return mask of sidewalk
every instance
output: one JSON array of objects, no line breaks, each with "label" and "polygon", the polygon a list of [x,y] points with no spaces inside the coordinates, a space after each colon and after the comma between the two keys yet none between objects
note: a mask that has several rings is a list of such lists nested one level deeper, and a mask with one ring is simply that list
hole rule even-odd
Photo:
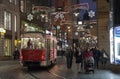
[{"label": "sidewalk", "polygon": [[[108,62],[104,68],[100,63],[99,67],[100,65],[99,69],[102,70],[111,70],[111,71],[116,73],[120,73],[120,65],[111,64]],[[58,62],[61,62],[61,64],[64,64],[66,68],[66,57],[64,56],[65,57],[60,57],[58,58]],[[73,58],[73,65],[71,66],[76,67],[75,60],[75,58]]]},{"label": "sidewalk", "polygon": [[0,67],[3,66],[15,64],[19,64],[20,63],[19,60],[3,60],[5,61],[0,61]]},{"label": "sidewalk", "polygon": [[108,64],[108,69],[116,73],[120,73],[120,65],[110,64],[109,66]]},{"label": "sidewalk", "polygon": [[[114,72],[119,73],[120,73],[120,65],[110,64],[109,63],[105,66],[107,67],[103,67],[99,66],[101,67],[99,68],[105,70],[103,69],[107,70],[105,69],[110,70]],[[20,61],[18,60],[3,60],[5,61],[0,61],[0,67],[8,65],[20,64]],[[66,66],[66,57],[58,57],[58,58],[57,62],[62,62],[59,64],[64,64],[65,68]],[[75,66],[75,59],[73,59],[73,66]],[[59,63],[57,63],[57,64],[58,64]]]},{"label": "sidewalk", "polygon": [[120,73],[120,64],[118,65],[114,64],[110,64],[110,62],[109,62],[105,65],[107,66],[101,66],[100,64],[100,69],[107,70],[111,70],[113,72]]}]

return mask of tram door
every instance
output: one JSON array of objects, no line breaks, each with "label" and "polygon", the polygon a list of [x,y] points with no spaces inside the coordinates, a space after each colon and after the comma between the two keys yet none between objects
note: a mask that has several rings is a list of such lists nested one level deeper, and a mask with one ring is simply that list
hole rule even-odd
[{"label": "tram door", "polygon": [[53,39],[52,43],[53,55],[54,59],[55,57],[55,44]]},{"label": "tram door", "polygon": [[[46,42],[47,46],[46,44],[47,54],[46,53],[47,57],[46,55],[48,61],[49,59],[50,61],[50,39],[47,39]],[[49,61],[46,62],[49,63]]]}]

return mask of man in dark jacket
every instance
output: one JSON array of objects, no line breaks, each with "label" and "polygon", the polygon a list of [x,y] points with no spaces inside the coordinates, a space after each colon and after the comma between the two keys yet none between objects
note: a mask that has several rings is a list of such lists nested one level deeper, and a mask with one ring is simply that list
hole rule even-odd
[{"label": "man in dark jacket", "polygon": [[19,58],[20,54],[18,48],[16,47],[14,52],[13,53],[14,60],[20,59]]},{"label": "man in dark jacket", "polygon": [[103,48],[101,51],[101,60],[102,66],[104,66],[105,67],[107,63],[107,61],[109,57],[107,53]]},{"label": "man in dark jacket", "polygon": [[96,47],[92,49],[94,50],[93,51],[94,63],[95,68],[99,69],[97,68],[99,68],[99,64],[100,54],[100,50]]},{"label": "man in dark jacket", "polygon": [[72,66],[73,53],[72,47],[71,47],[67,49],[66,54],[67,64],[67,68],[69,68],[69,70]]}]

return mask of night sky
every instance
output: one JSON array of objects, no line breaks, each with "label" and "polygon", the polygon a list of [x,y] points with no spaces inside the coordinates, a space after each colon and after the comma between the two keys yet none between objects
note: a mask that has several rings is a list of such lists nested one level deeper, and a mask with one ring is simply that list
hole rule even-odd
[{"label": "night sky", "polygon": [[[90,10],[94,10],[92,11],[96,12],[96,1],[92,0],[80,0],[80,4],[83,3],[88,3],[89,4],[89,8],[88,13]],[[79,15],[81,21],[82,19],[83,21],[83,16],[86,11],[85,10],[81,10],[80,13],[80,17]],[[92,17],[94,18],[89,18],[92,20],[96,19],[96,17]]]}]

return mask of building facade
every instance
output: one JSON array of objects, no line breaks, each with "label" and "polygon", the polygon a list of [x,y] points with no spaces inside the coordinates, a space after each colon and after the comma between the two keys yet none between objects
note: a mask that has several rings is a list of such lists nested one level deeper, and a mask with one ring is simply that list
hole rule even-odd
[{"label": "building facade", "polygon": [[109,17],[110,3],[108,0],[97,0],[97,21],[98,19],[97,28],[97,32],[98,36],[97,34],[98,40],[98,46],[101,50],[102,49],[104,48],[109,55],[110,53],[110,43],[109,39],[110,37],[109,33],[110,29],[109,22]]},{"label": "building facade", "polygon": [[20,30],[20,17],[19,4],[19,0],[0,0],[0,27],[2,30],[3,28],[5,32],[3,34],[1,30],[0,31],[1,32],[0,35],[1,36],[0,39],[0,60],[7,59],[11,59],[12,57],[13,52],[15,48],[16,47],[20,48],[19,47],[20,31],[19,28]]}]

